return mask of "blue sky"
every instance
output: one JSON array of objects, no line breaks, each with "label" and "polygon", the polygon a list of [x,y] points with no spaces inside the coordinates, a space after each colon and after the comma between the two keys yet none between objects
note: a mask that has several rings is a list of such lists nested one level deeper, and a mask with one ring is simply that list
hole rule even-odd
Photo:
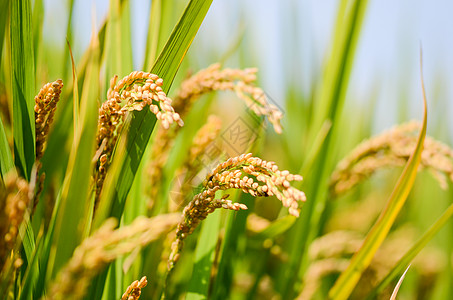
[{"label": "blue sky", "polygon": [[[428,94],[431,122],[435,126],[453,126],[453,122],[445,115],[453,115],[453,107],[450,100],[453,94],[451,83],[453,76],[453,1],[369,0],[363,28],[359,42],[347,102],[363,104],[370,100],[370,92],[376,93],[379,101],[374,129],[379,132],[397,122],[395,112],[399,99],[403,96],[410,98],[411,105],[407,112],[407,118],[421,118],[421,97],[419,61],[420,44],[423,48],[424,76]],[[215,62],[237,38],[238,29],[243,27],[247,62],[260,68],[260,77],[264,89],[277,99],[284,99],[285,81],[292,80],[301,86],[302,91],[307,90],[316,74],[312,71],[320,72],[330,45],[338,1],[330,0],[313,1],[239,0],[220,1],[215,0],[190,51],[201,68]],[[80,49],[88,44],[91,28],[91,7],[95,7],[97,23],[100,24],[108,9],[109,0],[78,0],[74,23],[77,29],[76,36]],[[132,6],[134,27],[136,35],[133,42],[136,67],[141,66],[150,1],[132,0]],[[57,40],[64,40],[64,28],[57,25],[64,21],[65,16],[58,15],[58,11],[64,11],[64,4],[60,1],[46,0],[45,33]],[[233,57],[228,63],[233,66],[236,62]]]}]

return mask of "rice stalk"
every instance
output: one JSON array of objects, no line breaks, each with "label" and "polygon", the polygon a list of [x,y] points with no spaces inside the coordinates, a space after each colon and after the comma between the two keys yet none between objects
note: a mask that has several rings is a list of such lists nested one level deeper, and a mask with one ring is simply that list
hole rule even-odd
[{"label": "rice stalk", "polygon": [[[197,131],[190,147],[188,157],[181,163],[181,167],[176,172],[176,177],[177,179],[173,185],[172,192],[172,202],[179,205],[183,204],[188,197],[190,197],[194,185],[192,181],[201,170],[205,163],[200,158],[209,148],[218,136],[221,129],[222,123],[221,119],[214,115],[210,115],[206,123]],[[174,207],[171,211],[174,211],[178,207]]]}]

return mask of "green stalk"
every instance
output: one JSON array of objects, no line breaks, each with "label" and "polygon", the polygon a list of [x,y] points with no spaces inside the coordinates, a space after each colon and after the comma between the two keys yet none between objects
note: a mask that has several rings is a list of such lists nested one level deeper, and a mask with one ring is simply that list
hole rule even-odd
[{"label": "green stalk", "polygon": [[0,119],[0,169],[2,178],[11,170],[14,168],[14,161],[9,145],[6,135],[2,120]]},{"label": "green stalk", "polygon": [[92,172],[92,160],[95,150],[95,141],[97,118],[97,101],[99,97],[99,46],[96,34],[93,31],[93,35],[90,47],[91,51],[90,61],[86,73],[81,99],[79,122],[77,126],[79,130],[76,135],[71,152],[61,194],[61,201],[57,218],[53,243],[55,247],[55,261],[49,265],[52,266],[52,274],[53,279],[56,274],[70,258],[74,250],[87,235],[91,219],[90,208],[91,204],[91,187],[90,180]]},{"label": "green stalk", "polygon": [[401,274],[404,270],[411,262],[416,256],[432,239],[445,225],[449,221],[453,215],[453,203],[445,211],[441,216],[429,229],[406,253],[396,264],[392,269],[379,283],[368,296],[367,299],[373,299],[389,285],[395,278]]},{"label": "green stalk", "polygon": [[29,180],[32,167],[35,160],[35,128],[34,105],[34,93],[35,77],[33,45],[32,14],[30,0],[12,1],[10,8],[10,28],[8,44],[11,55],[11,75],[13,110],[13,129],[14,141],[15,163],[21,172],[25,179]]},{"label": "green stalk", "polygon": [[203,221],[198,243],[195,252],[195,256],[194,258],[195,262],[186,297],[187,300],[194,300],[209,299],[208,294],[212,264],[213,264],[220,226],[221,214],[221,210],[217,210],[209,216],[205,221]]},{"label": "green stalk", "polygon": [[[284,299],[295,297],[295,283],[301,281],[303,270],[302,266],[307,256],[307,246],[317,233],[321,216],[325,206],[328,176],[330,171],[335,152],[330,149],[335,147],[332,142],[336,140],[333,136],[336,132],[337,123],[341,114],[347,89],[356,47],[367,4],[367,1],[355,0],[343,0],[338,11],[335,38],[333,46],[323,79],[323,84],[318,101],[315,104],[315,117],[313,121],[310,144],[314,143],[321,136],[325,136],[324,141],[314,157],[305,165],[313,168],[309,170],[301,170],[300,174],[311,174],[306,176],[304,185],[307,196],[307,203],[302,207],[301,214],[295,225],[294,229],[290,235],[292,238],[289,263],[283,267],[279,278],[278,287]],[[331,130],[327,131],[323,126],[327,122],[331,124]]]},{"label": "green stalk", "polygon": [[[127,127],[128,136],[125,142],[126,146],[125,153],[115,155],[114,161],[121,158],[122,162],[117,173],[117,185],[113,186],[111,195],[103,200],[101,195],[101,202],[107,202],[103,205],[110,207],[106,209],[106,215],[100,216],[96,216],[95,225],[96,229],[106,217],[112,216],[116,218],[120,218],[123,212],[125,201],[130,189],[152,132],[157,118],[148,110],[144,110],[139,112],[133,112],[130,123]],[[192,42],[213,0],[193,0],[189,2],[183,15],[173,31],[168,41],[158,59],[151,72],[157,74],[163,78],[164,82],[163,91],[168,92],[181,62]]]},{"label": "green stalk", "polygon": [[367,236],[359,252],[354,255],[348,268],[342,273],[329,292],[329,297],[333,299],[347,299],[353,290],[360,278],[362,273],[369,265],[377,250],[384,240],[391,228],[397,216],[404,204],[415,180],[420,162],[423,149],[424,140],[426,135],[427,119],[427,110],[426,97],[422,79],[422,84],[424,104],[424,109],[423,126],[419,135],[416,148],[409,159],[388,201],[384,210],[375,224]]}]

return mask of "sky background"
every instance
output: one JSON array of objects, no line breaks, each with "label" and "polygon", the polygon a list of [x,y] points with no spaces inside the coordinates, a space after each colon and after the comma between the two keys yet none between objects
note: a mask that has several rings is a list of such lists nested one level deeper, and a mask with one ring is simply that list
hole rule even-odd
[{"label": "sky background", "polygon": [[[399,100],[405,97],[411,103],[403,119],[422,119],[422,97],[420,81],[420,44],[423,49],[424,76],[428,97],[430,128],[449,129],[448,138],[453,139],[453,121],[448,116],[453,114],[451,82],[453,78],[453,1],[369,0],[363,26],[358,45],[346,101],[347,105],[367,105],[374,97],[378,101],[373,129],[377,133],[399,121],[396,112]],[[245,0],[232,0],[226,1],[214,0],[210,10],[189,53],[201,69],[217,61],[238,38],[238,32],[243,32],[242,43],[246,45],[244,66],[257,66],[260,70],[261,87],[276,101],[284,102],[287,81],[291,81],[300,87],[302,93],[308,90],[314,79],[319,75],[330,48],[338,4],[336,0],[307,1]],[[91,29],[92,13],[90,7],[95,7],[97,25],[101,24],[108,11],[108,0],[77,0],[74,18],[75,36],[79,53],[88,45]],[[132,18],[134,31],[133,44],[135,69],[139,69],[142,64],[145,46],[150,0],[132,0]],[[64,23],[66,16],[59,11],[66,11],[64,1],[45,0],[46,12],[44,27],[45,38],[56,41],[65,41]],[[233,67],[239,67],[239,60],[233,56],[226,64]]]}]

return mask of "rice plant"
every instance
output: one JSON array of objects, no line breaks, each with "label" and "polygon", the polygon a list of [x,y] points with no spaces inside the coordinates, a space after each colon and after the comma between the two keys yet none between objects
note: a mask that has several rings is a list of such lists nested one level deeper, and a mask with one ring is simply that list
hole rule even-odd
[{"label": "rice plant", "polygon": [[[174,1],[151,1],[145,53],[142,70],[132,70],[133,53],[130,0],[110,0],[108,15],[99,28],[93,27],[89,45],[80,57],[73,56],[73,49],[79,49],[73,35],[76,24],[70,23],[77,1],[69,1],[66,46],[59,52],[43,40],[43,0],[5,1],[0,12],[1,61],[0,90],[0,295],[5,299],[270,299],[449,299],[452,291],[451,238],[439,243],[429,242],[451,227],[452,205],[426,203],[434,197],[449,199],[453,170],[453,150],[434,135],[427,136],[428,101],[422,81],[420,92],[424,113],[417,122],[401,124],[375,137],[364,131],[354,136],[346,133],[350,113],[345,97],[368,1],[340,0],[331,48],[320,80],[312,89],[310,101],[289,93],[286,103],[287,114],[266,93],[259,80],[260,70],[252,66],[230,66],[213,60],[207,68],[198,68],[188,51],[200,27],[213,1],[206,0]],[[342,145],[347,139],[357,146],[347,153]],[[246,51],[236,44],[226,53]],[[368,129],[370,120],[363,119],[359,127]]]}]

